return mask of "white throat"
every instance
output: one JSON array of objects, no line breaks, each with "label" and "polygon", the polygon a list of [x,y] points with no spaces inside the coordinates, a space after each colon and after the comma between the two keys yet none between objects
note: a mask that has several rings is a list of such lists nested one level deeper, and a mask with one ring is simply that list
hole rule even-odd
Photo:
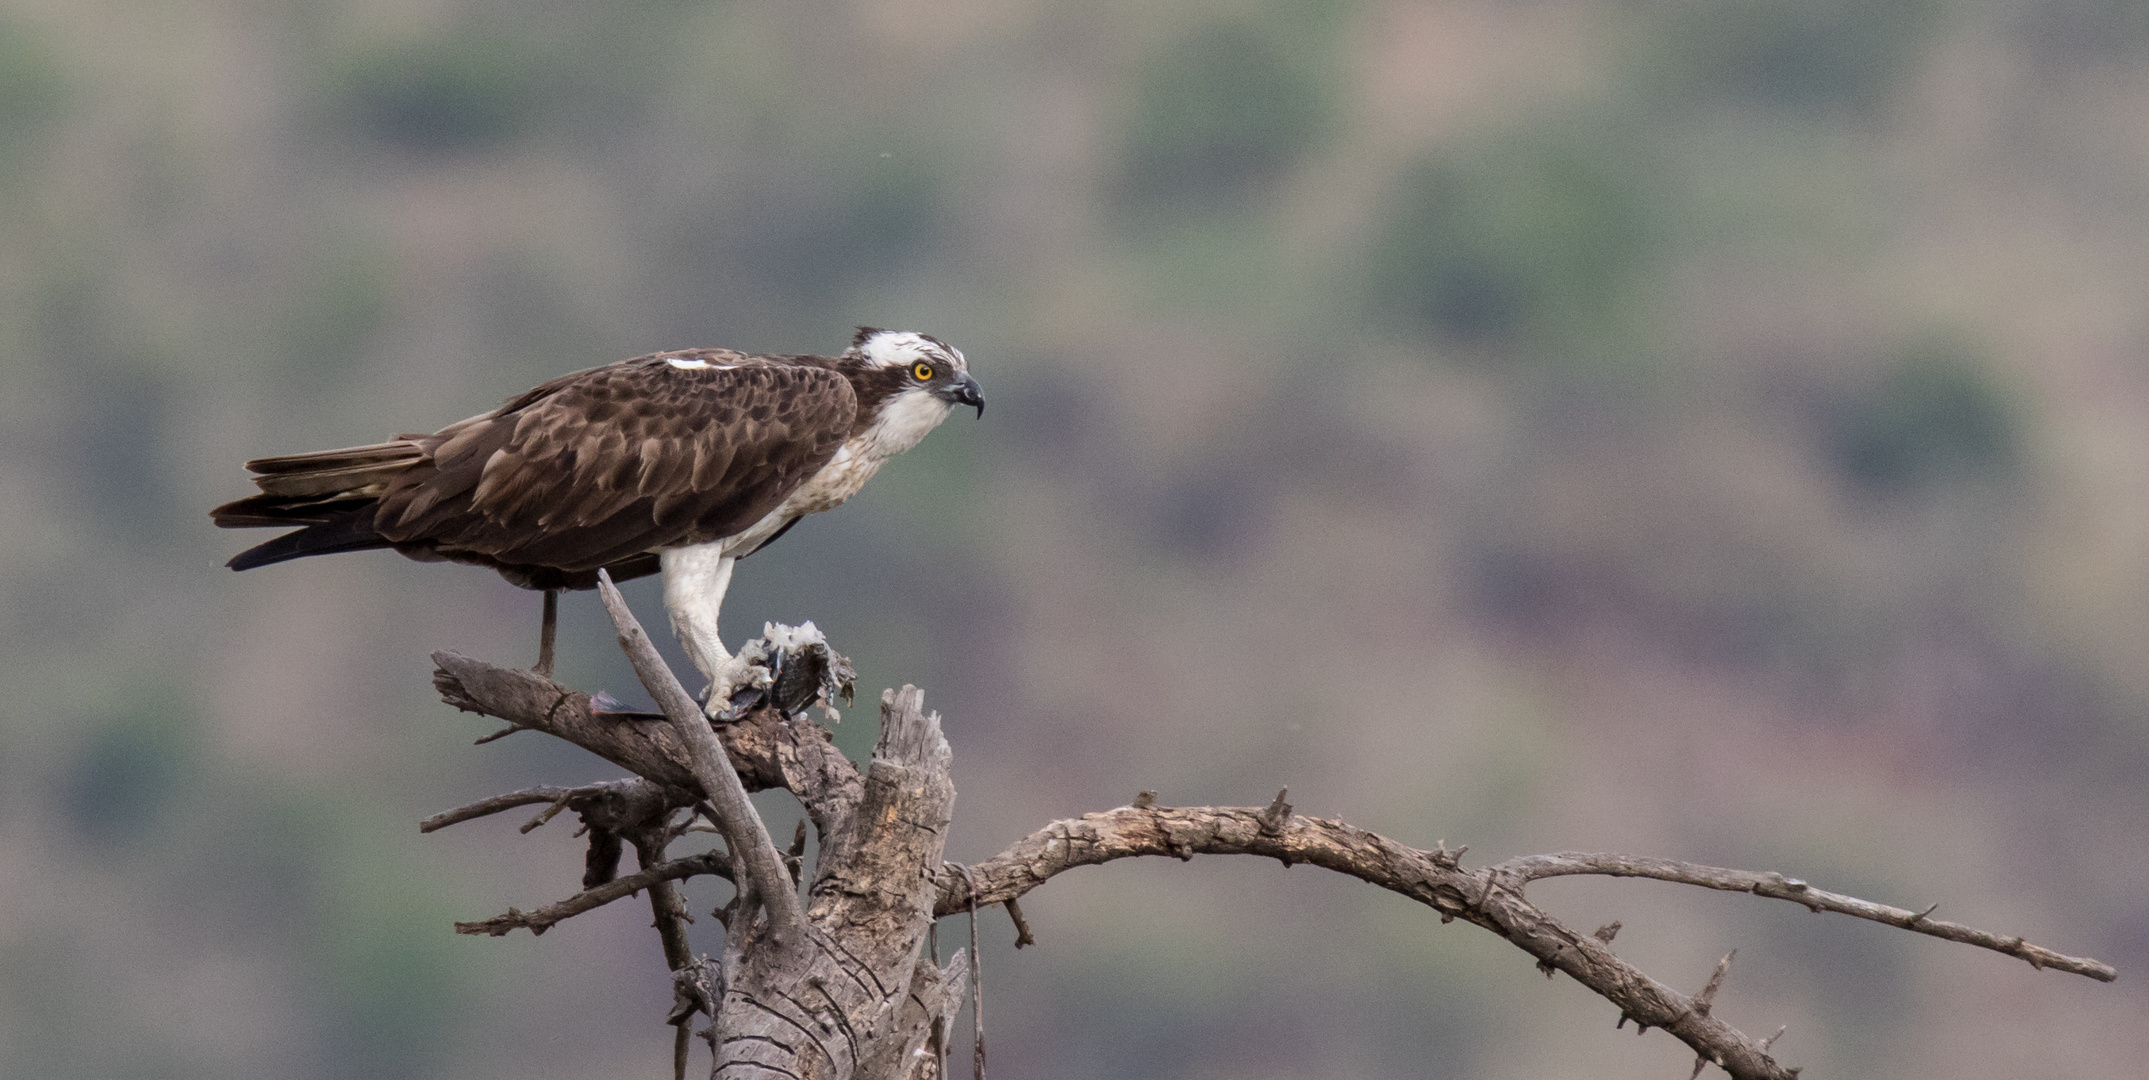
[{"label": "white throat", "polygon": [[884,404],[874,422],[845,446],[855,454],[871,459],[884,459],[912,448],[947,418],[953,408],[951,403],[925,390],[905,390],[894,395]]}]

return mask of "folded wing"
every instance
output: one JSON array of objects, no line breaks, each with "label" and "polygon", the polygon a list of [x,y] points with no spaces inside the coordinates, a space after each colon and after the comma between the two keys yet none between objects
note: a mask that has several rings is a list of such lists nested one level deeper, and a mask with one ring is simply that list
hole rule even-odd
[{"label": "folded wing", "polygon": [[648,357],[564,376],[520,396],[499,409],[425,436],[407,436],[386,444],[251,461],[262,494],[213,510],[217,524],[229,527],[293,524],[313,526],[256,548],[272,561],[315,553],[299,538],[311,532],[330,550],[391,546],[419,558],[444,558],[496,566],[523,580],[579,577],[656,549],[711,541],[746,530],[831,459],[851,430],[858,405],[848,380],[829,368],[792,360],[723,354],[719,362],[683,367]]}]

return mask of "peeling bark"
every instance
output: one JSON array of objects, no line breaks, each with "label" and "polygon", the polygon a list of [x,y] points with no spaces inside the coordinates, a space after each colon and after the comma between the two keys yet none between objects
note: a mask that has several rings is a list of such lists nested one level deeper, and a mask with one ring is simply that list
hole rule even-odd
[{"label": "peeling bark", "polygon": [[[1573,874],[1642,877],[1790,902],[2001,952],[2049,968],[2111,982],[2117,975],[2108,965],[1909,911],[1817,889],[1796,878],[1626,855],[1565,853],[1523,857],[1473,870],[1462,867],[1463,849],[1416,849],[1339,821],[1295,815],[1283,792],[1267,807],[1163,807],[1149,791],[1126,807],[1050,823],[989,860],[967,867],[943,861],[943,846],[955,799],[949,746],[914,686],[883,694],[880,742],[862,775],[816,723],[765,706],[736,721],[716,722],[700,769],[688,741],[703,731],[639,714],[592,712],[589,697],[539,676],[438,652],[435,682],[447,703],[573,742],[635,773],[633,778],[579,788],[530,788],[428,818],[426,831],[521,806],[547,804],[525,829],[572,808],[592,831],[592,867],[584,892],[556,904],[457,926],[463,932],[500,936],[522,927],[535,933],[576,914],[645,890],[678,996],[670,1021],[682,1025],[674,1058],[684,1066],[693,1017],[711,1012],[712,1078],[930,1080],[942,1075],[968,979],[964,951],[940,969],[927,956],[928,933],[935,918],[1004,903],[1028,940],[1015,900],[1069,869],[1140,856],[1251,855],[1319,866],[1413,898],[1441,915],[1489,930],[1532,956],[1546,975],[1564,972],[1618,1008],[1619,1022],[1664,1029],[1710,1063],[1741,1079],[1790,1080],[1798,1074],[1768,1053],[1783,1030],[1758,1041],[1710,1015],[1730,968],[1730,955],[1692,997],[1658,982],[1611,951],[1619,923],[1577,933],[1528,901],[1525,889],[1536,879]],[[771,919],[801,908],[789,873],[752,868],[737,856],[745,843],[776,850],[756,816],[731,814],[712,802],[703,782],[709,749],[717,746],[745,792],[782,787],[800,798],[821,837],[796,935],[771,934]],[[747,884],[729,908],[721,963],[690,954],[675,881],[707,873]],[[674,859],[664,852],[686,827],[673,819],[700,806],[730,819],[728,850]],[[597,844],[607,836],[633,843],[639,872],[599,882]]]}]

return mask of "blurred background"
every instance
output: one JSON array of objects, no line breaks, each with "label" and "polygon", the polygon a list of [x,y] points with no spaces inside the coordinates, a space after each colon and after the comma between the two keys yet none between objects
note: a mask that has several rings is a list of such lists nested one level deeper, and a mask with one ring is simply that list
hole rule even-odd
[{"label": "blurred background", "polygon": [[[772,619],[817,621],[864,674],[841,744],[867,753],[879,688],[915,681],[946,719],[961,793],[949,857],[974,862],[1049,820],[1130,802],[1265,804],[1285,784],[1299,809],[1485,860],[1550,849],[1617,850],[1772,870],[2118,964],[2116,986],[1793,906],[1649,883],[1548,881],[1531,895],[1582,929],[1621,918],[1620,953],[1686,991],[1741,949],[1716,1011],[1815,1076],[2134,1077],[2149,1036],[2149,5],[2133,0],[1506,0],[1055,4],[1039,1],[5,0],[0,29],[0,1075],[31,1077],[556,1078],[669,1074],[668,985],[645,907],[623,903],[534,939],[459,939],[450,924],[570,895],[581,866],[567,820],[520,837],[515,814],[421,838],[420,817],[502,789],[616,776],[605,763],[531,735],[471,748],[493,725],[439,705],[427,682],[434,648],[527,665],[540,601],[484,572],[368,552],[232,575],[220,562],[269,534],[213,531],[205,510],[249,491],[241,460],[435,429],[557,373],[672,346],[836,352],[859,323],[930,331],[964,348],[992,403],[981,423],[960,414],[851,501],[743,565],[725,614],[734,641]],[[1483,932],[1318,869],[1218,859],[1079,870],[1026,901],[1041,944],[1015,954],[1004,914],[983,917],[994,1073],[1003,1077],[1668,1077],[1692,1060],[1672,1038],[1614,1033],[1612,1007]],[[639,696],[591,595],[565,600],[562,679]],[[629,595],[660,626],[655,585]]]}]

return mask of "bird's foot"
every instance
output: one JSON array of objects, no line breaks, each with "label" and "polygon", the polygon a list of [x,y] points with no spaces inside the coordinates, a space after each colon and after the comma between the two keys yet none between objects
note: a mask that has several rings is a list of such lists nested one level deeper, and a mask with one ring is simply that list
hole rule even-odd
[{"label": "bird's foot", "polygon": [[704,694],[705,711],[713,720],[732,720],[741,717],[763,698],[775,679],[775,674],[768,662],[769,654],[766,641],[757,639],[743,644],[738,653],[718,663],[710,673],[711,681]]},{"label": "bird's foot", "polygon": [[709,691],[709,715],[717,719],[735,719],[764,704],[773,705],[788,718],[818,703],[832,722],[841,719],[835,702],[850,703],[855,674],[847,658],[832,651],[825,636],[809,621],[797,627],[773,623],[765,625],[763,637],[746,643],[728,665],[721,665]]}]

